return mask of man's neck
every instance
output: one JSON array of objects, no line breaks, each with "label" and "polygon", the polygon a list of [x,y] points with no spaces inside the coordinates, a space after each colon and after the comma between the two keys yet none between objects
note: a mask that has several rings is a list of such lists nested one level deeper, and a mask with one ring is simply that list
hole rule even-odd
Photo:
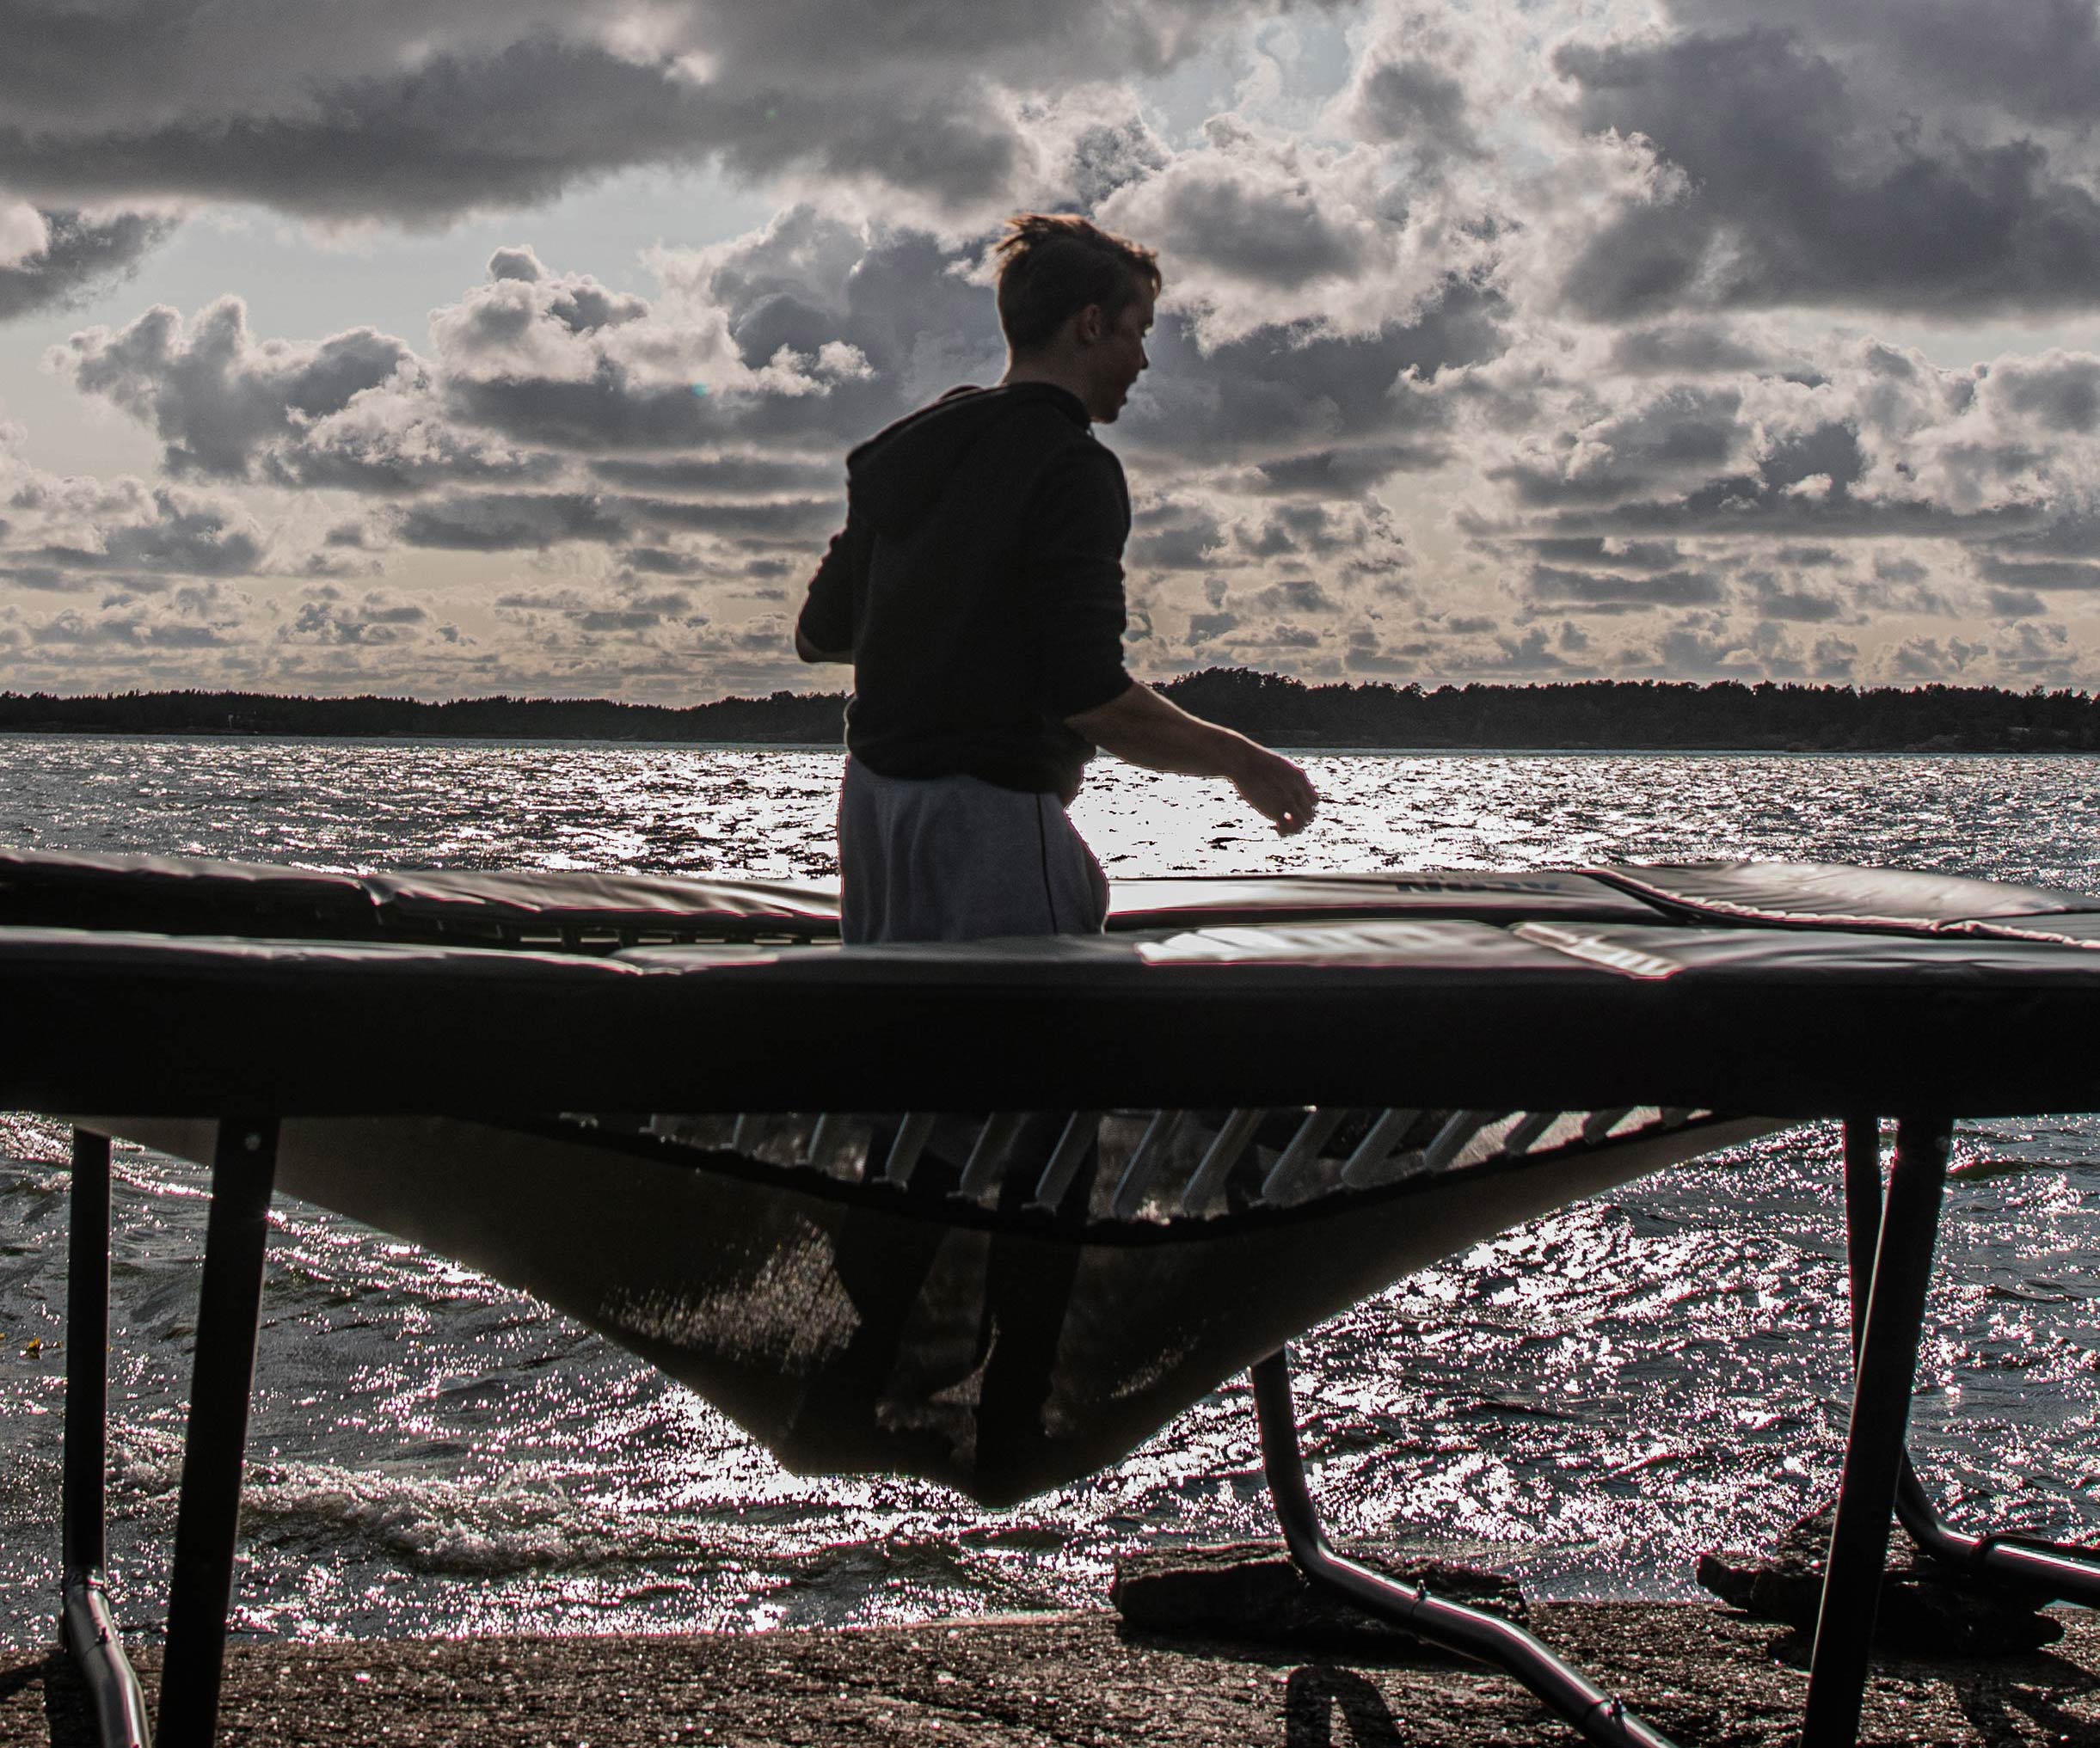
[{"label": "man's neck", "polygon": [[1010,359],[1008,368],[1000,380],[999,387],[1029,383],[1045,383],[1065,389],[1085,406],[1089,384],[1078,370],[1054,359]]}]

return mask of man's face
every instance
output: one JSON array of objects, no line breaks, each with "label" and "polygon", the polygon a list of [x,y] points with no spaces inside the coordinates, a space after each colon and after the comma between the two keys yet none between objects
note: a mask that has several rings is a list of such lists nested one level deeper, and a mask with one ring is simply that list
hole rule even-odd
[{"label": "man's face", "polygon": [[1125,306],[1114,322],[1105,326],[1090,350],[1090,389],[1086,402],[1090,416],[1099,423],[1115,421],[1139,375],[1149,366],[1145,340],[1154,320],[1155,295],[1149,285],[1140,285],[1137,296]]}]

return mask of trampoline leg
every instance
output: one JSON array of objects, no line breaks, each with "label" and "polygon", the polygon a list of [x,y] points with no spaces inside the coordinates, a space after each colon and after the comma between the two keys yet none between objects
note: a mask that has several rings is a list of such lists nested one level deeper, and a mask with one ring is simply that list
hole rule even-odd
[{"label": "trampoline leg", "polygon": [[231,1583],[277,1139],[276,1121],[222,1119],[214,1161],[195,1353],[169,1593],[168,1635],[157,1723],[162,1748],[206,1748],[215,1734]]},{"label": "trampoline leg", "polygon": [[1251,1370],[1268,1483],[1292,1558],[1311,1582],[1399,1625],[1424,1641],[1495,1665],[1512,1676],[1599,1748],[1670,1748],[1670,1743],[1520,1628],[1496,1616],[1429,1596],[1333,1552],[1308,1489],[1299,1441],[1286,1348],[1260,1362]]},{"label": "trampoline leg", "polygon": [[144,1748],[150,1737],[142,1690],[126,1655],[107,1603],[104,1574],[107,1383],[108,1335],[110,1144],[108,1138],[77,1129],[73,1132],[65,1336],[67,1357],[63,1463],[61,1641],[89,1692],[101,1748]]},{"label": "trampoline leg", "polygon": [[1872,1277],[1861,1334],[1847,1447],[1813,1652],[1801,1748],[1848,1748],[1856,1739],[1899,1473],[1905,1457],[1905,1432],[1944,1181],[1951,1124],[1943,1119],[1907,1118],[1900,1124],[1897,1153],[1875,1248]]},{"label": "trampoline leg", "polygon": [[[1922,1549],[1950,1566],[2044,1596],[2091,1606],[2100,1605],[2100,1556],[2092,1550],[2034,1537],[1967,1533],[1945,1522],[1925,1488],[1906,1450],[1899,1469],[1894,1503],[1895,1517]],[[1858,1352],[1871,1277],[1875,1238],[1882,1207],[1878,1119],[1854,1117],[1845,1125],[1845,1199],[1854,1356]]]}]

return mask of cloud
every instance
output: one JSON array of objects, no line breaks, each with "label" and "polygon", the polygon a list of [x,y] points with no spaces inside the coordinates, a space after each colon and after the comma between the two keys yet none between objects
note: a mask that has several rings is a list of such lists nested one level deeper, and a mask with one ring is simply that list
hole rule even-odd
[{"label": "cloud", "polygon": [[179,311],[157,305],[118,332],[98,327],[76,334],[53,357],[83,393],[103,396],[154,428],[163,442],[163,467],[170,474],[245,479],[259,449],[286,440],[347,408],[356,396],[416,367],[413,356],[401,342],[366,328],[316,343],[256,342],[249,334],[243,300],[228,296],[206,307],[187,329]]},{"label": "cloud", "polygon": [[1532,567],[1526,579],[1526,592],[1538,602],[1563,604],[1622,604],[1645,607],[1714,603],[1725,598],[1720,580],[1709,573],[1686,570],[1634,576],[1612,571],[1576,571],[1544,564]]},{"label": "cloud", "polygon": [[175,230],[176,221],[165,216],[127,212],[92,216],[73,209],[44,209],[22,201],[9,200],[0,189],[0,322],[48,308],[64,308],[99,291],[134,271],[142,258]]},{"label": "cloud", "polygon": [[1801,29],[1760,28],[1561,46],[1553,64],[1575,89],[1572,113],[1586,132],[1649,143],[1667,173],[1588,236],[1564,279],[1567,297],[1588,316],[1614,320],[1689,308],[1853,307],[1962,316],[2089,307],[2100,269],[2100,202],[2079,171],[2079,149],[2029,131],[1980,132],[1889,103]]},{"label": "cloud", "polygon": [[[1138,512],[1128,556],[1133,659],[1148,672],[1219,659],[1274,664],[1305,675],[1886,677],[1917,670],[2025,683],[2092,669],[2085,606],[2100,570],[2100,360],[2065,328],[1962,359],[1957,322],[2095,308],[2091,19],[2046,4],[1993,25],[1954,2],[1666,0],[1646,10],[1242,0],[990,0],[973,8],[460,3],[405,32],[386,13],[345,8],[300,20],[254,0],[160,5],[150,57],[128,0],[86,10],[37,1],[39,28],[0,72],[0,297],[44,309],[105,284],[152,240],[118,218],[237,199],[321,221],[416,226],[540,200],[636,164],[710,165],[774,202],[765,223],[692,246],[672,231],[638,263],[557,254],[520,218],[476,279],[431,287],[428,330],[260,334],[238,297],[88,328],[57,354],[66,379],[152,433],[162,463],[151,481],[72,480],[1,462],[0,626],[71,675],[198,638],[195,674],[253,672],[324,685],[593,686],[655,696],[809,681],[784,642],[803,577],[839,515],[845,450],[912,407],[1004,367],[986,253],[1005,211],[1034,204],[1085,212],[1160,248],[1166,279],[1146,375],[1104,439],[1127,462]],[[172,616],[171,594],[216,580],[251,592],[225,623]],[[1889,310],[1932,317],[1931,354],[1878,333]],[[77,223],[112,227],[102,265],[91,267]]]},{"label": "cloud", "polygon": [[1092,83],[1169,70],[1268,6],[1200,0],[979,0],[969,7],[841,8],[811,0],[755,8],[724,0],[636,8],[608,1],[472,0],[405,21],[391,9],[341,8],[323,21],[263,0],[116,3],[91,9],[30,0],[30,18],[15,22],[0,86],[0,182],[26,193],[95,201],[142,194],[261,203],[311,217],[437,223],[471,211],[531,205],[629,165],[715,163],[745,179],[797,175],[884,186],[953,207],[1000,199],[1035,166],[1036,106]]},{"label": "cloud", "polygon": [[431,615],[423,605],[388,591],[372,590],[354,599],[331,584],[305,590],[292,623],[280,629],[279,635],[286,642],[340,646],[390,646],[421,637],[431,623]]}]

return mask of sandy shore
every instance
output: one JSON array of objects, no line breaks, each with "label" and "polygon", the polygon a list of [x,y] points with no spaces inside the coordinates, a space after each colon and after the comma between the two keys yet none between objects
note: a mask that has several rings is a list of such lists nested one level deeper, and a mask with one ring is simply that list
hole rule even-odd
[{"label": "sandy shore", "polygon": [[[927,1743],[980,1748],[1181,1748],[1181,1744],[1300,1748],[1575,1744],[1578,1739],[1500,1676],[1426,1656],[1370,1662],[1268,1652],[1253,1647],[1133,1639],[1105,1612],[900,1628],[711,1637],[236,1644],[230,1654],[221,1740],[253,1748],[306,1744],[586,1745],[707,1744],[709,1748]],[[1796,1727],[1806,1672],[1771,1650],[1777,1628],[1715,1606],[1560,1604],[1533,1607],[1533,1628],[1682,1744],[1778,1748]],[[1862,1740],[1881,1745],[2100,1744],[2100,1620],[2079,1615],[2052,1651],[1989,1661],[1877,1664]],[[0,1745],[88,1743],[77,1691],[44,1655],[0,1656]],[[151,1694],[158,1654],[147,1647],[136,1659]]]}]

